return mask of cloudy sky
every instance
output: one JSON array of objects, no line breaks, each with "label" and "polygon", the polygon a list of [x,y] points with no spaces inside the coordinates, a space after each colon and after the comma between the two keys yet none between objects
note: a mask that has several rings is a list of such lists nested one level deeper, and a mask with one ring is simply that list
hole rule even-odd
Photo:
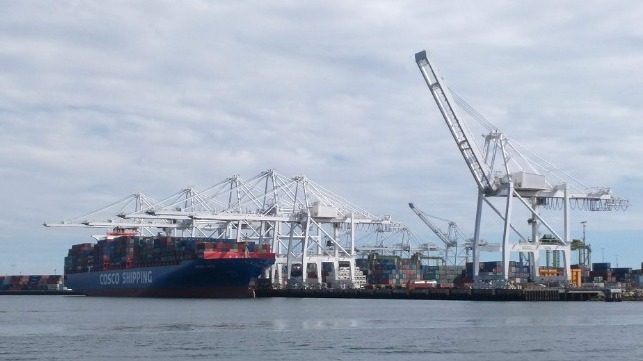
[{"label": "cloudy sky", "polygon": [[57,221],[82,215],[138,191],[159,199],[190,185],[202,190],[235,173],[246,179],[270,168],[288,176],[302,174],[373,213],[388,214],[409,226],[415,234],[429,236],[428,230],[408,208],[410,200],[427,213],[456,221],[460,227],[472,233],[477,188],[415,64],[414,53],[427,49],[451,88],[506,134],[590,186],[606,186],[633,203],[627,212],[572,212],[572,237],[582,237],[581,221],[587,221],[587,239],[594,249],[593,261],[618,262],[621,267],[639,268],[642,260],[643,134],[641,85],[643,81],[643,5],[636,2],[580,1],[498,1],[481,3],[477,1],[268,1],[132,1],[5,1],[0,16],[0,194],[3,204],[0,220],[0,273],[60,273],[68,246],[89,240],[92,230],[42,227],[43,221]]}]

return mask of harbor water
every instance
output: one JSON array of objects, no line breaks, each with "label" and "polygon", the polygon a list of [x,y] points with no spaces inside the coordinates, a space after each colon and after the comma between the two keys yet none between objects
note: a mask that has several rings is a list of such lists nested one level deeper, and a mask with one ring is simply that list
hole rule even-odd
[{"label": "harbor water", "polygon": [[643,350],[640,337],[643,332],[643,302],[486,302],[464,301],[269,298],[232,300],[210,299],[157,299],[56,296],[0,296],[0,360],[263,360],[470,360],[643,360]]}]

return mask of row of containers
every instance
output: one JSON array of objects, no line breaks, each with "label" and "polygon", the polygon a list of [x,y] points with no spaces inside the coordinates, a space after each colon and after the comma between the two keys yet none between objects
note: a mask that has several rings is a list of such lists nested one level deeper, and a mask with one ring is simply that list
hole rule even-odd
[{"label": "row of containers", "polygon": [[356,265],[366,276],[367,284],[372,286],[395,287],[406,287],[410,283],[416,281],[434,281],[438,287],[453,287],[454,283],[458,282],[465,270],[465,266],[431,266],[422,264],[421,259],[417,257],[407,258],[402,258],[398,256],[385,256],[376,254],[372,254],[365,258],[356,260]]},{"label": "row of containers", "polygon": [[404,259],[398,256],[386,256],[375,254],[370,254],[368,258],[360,259],[356,259],[356,267],[359,267],[366,276],[367,284],[373,285],[399,287],[403,287],[411,280],[421,279],[421,272],[419,262],[415,262],[410,259]]},{"label": "row of containers", "polygon": [[600,263],[592,263],[592,271],[585,271],[588,279],[594,282],[610,282],[633,283],[638,283],[638,274],[639,276],[642,270],[634,270],[631,268],[618,267],[612,268],[610,262],[604,262]]},{"label": "row of containers", "polygon": [[[590,283],[619,282],[626,283],[633,283],[638,281],[637,275],[640,271],[635,271],[631,268],[612,268],[610,263],[593,263],[591,270],[583,268],[578,265],[571,265],[571,273],[570,277],[573,284],[579,286],[583,284]],[[519,281],[517,280],[527,281],[531,280],[529,267],[518,262],[511,261],[509,268],[509,279]],[[502,273],[502,262],[480,262],[480,268],[479,275],[497,275]],[[551,267],[539,267],[539,275],[542,277],[560,277],[564,276],[564,269]],[[464,282],[470,282],[473,277],[473,266],[471,262],[467,264],[467,269]]]},{"label": "row of containers", "polygon": [[[571,265],[571,273],[570,277],[573,284],[579,286],[586,283],[619,282],[634,282],[636,274],[632,268],[612,268],[610,263],[592,263],[592,270],[582,268],[578,265]],[[509,279],[517,281],[527,281],[531,280],[529,267],[519,262],[510,261],[509,270]],[[480,266],[479,275],[483,276],[488,275],[490,276],[502,274],[502,262],[499,261],[495,262],[480,262]],[[551,267],[539,267],[539,275],[542,277],[560,277],[564,276],[564,269]],[[470,261],[466,266],[466,272],[463,282],[471,282],[473,277],[473,265]]]},{"label": "row of containers", "polygon": [[[444,265],[423,265],[419,256],[406,259],[398,256],[387,256],[372,254],[367,258],[356,260],[356,265],[366,274],[368,285],[403,287],[413,281],[434,281],[438,287],[452,287],[457,284],[473,283],[473,262],[468,262],[464,266]],[[509,267],[509,279],[519,281],[529,279],[529,268],[520,262],[511,261]],[[479,262],[479,276],[496,276],[502,274],[502,262],[493,261],[491,262]]]},{"label": "row of containers", "polygon": [[0,276],[0,291],[14,291],[59,290],[62,284],[62,276],[58,275],[13,275],[9,276]]},{"label": "row of containers", "polygon": [[[403,258],[396,256],[385,256],[371,253],[368,258],[356,259],[356,265],[365,273],[368,285],[379,286],[404,287],[415,281],[435,281],[436,287],[447,288],[462,284],[473,283],[473,262],[468,262],[465,266],[424,265],[419,257]],[[494,276],[502,273],[502,262],[480,262],[478,274],[482,276]],[[518,262],[511,261],[509,268],[509,277],[514,280],[529,279],[529,269]]]},{"label": "row of containers", "polygon": [[[511,280],[518,280],[516,281],[528,280],[530,275],[529,267],[520,262],[514,261],[509,261],[508,278]],[[478,275],[483,277],[488,276],[494,276],[502,274],[502,261],[489,261],[487,262],[479,262],[479,266]],[[466,271],[464,274],[464,278],[463,282],[468,283],[473,283],[473,262],[466,262]]]},{"label": "row of containers", "polygon": [[[473,263],[469,262],[464,266],[433,266],[423,265],[420,259],[414,257],[407,259],[396,256],[387,256],[372,254],[366,258],[356,259],[356,265],[366,275],[367,283],[374,286],[382,286],[403,287],[414,281],[435,281],[438,287],[451,287],[455,284],[462,284],[473,283]],[[576,265],[572,265],[570,278],[573,285],[580,286],[584,283],[609,282],[629,282],[634,280],[636,273],[630,268],[611,268],[610,263],[594,263],[592,271],[583,269]],[[540,278],[536,279],[530,277],[529,266],[517,261],[509,261],[508,278],[516,283],[539,282],[547,278],[559,278],[564,276],[564,268],[539,267]],[[479,262],[479,268],[478,275],[484,277],[494,277],[502,274],[502,261],[491,261],[489,262]]]},{"label": "row of containers", "polygon": [[86,243],[72,246],[65,260],[65,273],[85,272],[91,270],[101,270],[175,264],[185,260],[190,260],[198,258],[203,258],[204,252],[270,252],[269,245],[258,246],[253,242],[237,242],[233,239],[219,239],[188,237],[142,237],[123,236],[110,239],[101,240],[94,244]]}]

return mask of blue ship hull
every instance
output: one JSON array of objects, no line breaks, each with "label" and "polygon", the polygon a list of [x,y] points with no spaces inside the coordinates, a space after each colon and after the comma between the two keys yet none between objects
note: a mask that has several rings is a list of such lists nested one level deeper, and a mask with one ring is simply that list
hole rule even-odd
[{"label": "blue ship hull", "polygon": [[274,264],[274,258],[229,258],[227,259],[202,259],[186,260],[174,265],[165,265],[116,269],[66,274],[66,286],[74,291],[90,296],[147,297],[190,297],[207,298],[254,297],[254,292],[249,286],[251,279],[260,276],[262,271]]}]

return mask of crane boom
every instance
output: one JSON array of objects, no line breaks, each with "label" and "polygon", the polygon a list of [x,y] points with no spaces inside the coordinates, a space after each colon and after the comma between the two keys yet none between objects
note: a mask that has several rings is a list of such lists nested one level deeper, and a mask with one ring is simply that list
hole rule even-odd
[{"label": "crane boom", "polygon": [[460,118],[455,106],[455,102],[443,79],[439,77],[436,67],[432,63],[427,56],[426,51],[422,51],[415,54],[416,62],[431,92],[464,159],[474,178],[479,189],[485,193],[492,193],[496,191],[496,185],[490,182],[491,168],[485,163],[480,161],[480,157],[476,152],[474,148],[475,142],[469,139],[462,126]]},{"label": "crane boom", "polygon": [[423,212],[415,207],[413,203],[409,203],[409,206],[418,217],[436,234],[440,240],[444,242],[446,247],[457,247],[457,241],[451,240],[440,230],[429,220]]}]

